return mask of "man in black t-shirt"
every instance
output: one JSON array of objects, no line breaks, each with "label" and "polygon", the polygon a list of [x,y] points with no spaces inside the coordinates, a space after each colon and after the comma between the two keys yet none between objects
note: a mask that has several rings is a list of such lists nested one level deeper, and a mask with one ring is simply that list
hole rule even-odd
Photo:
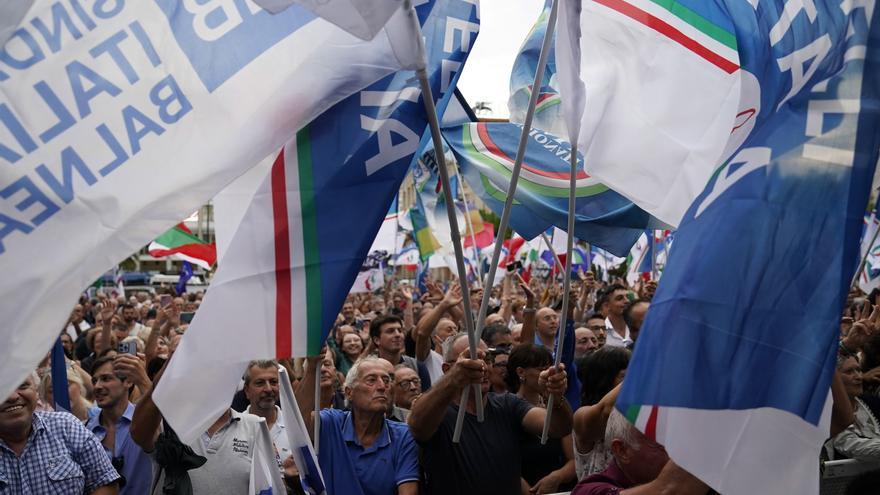
[{"label": "man in black t-shirt", "polygon": [[[521,433],[541,434],[546,413],[546,409],[533,407],[513,394],[489,394],[488,365],[484,362],[486,346],[480,341],[478,360],[469,360],[467,335],[462,333],[448,339],[444,344],[444,376],[427,392],[414,402],[408,421],[413,436],[422,448],[426,490],[428,494],[473,493],[520,493]],[[460,443],[455,445],[452,441],[461,393],[464,387],[476,383],[481,385],[485,418],[483,423],[477,422],[474,397],[470,394]],[[572,412],[566,400],[555,400],[549,436],[559,438],[571,432]],[[561,365],[559,370],[551,367],[540,374],[539,382],[558,398],[563,397],[566,387],[566,373]]]}]

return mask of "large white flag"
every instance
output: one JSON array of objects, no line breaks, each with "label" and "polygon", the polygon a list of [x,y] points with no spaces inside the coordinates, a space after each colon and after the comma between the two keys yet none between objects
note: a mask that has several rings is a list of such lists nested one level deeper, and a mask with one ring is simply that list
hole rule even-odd
[{"label": "large white flag", "polygon": [[402,0],[253,0],[257,4],[273,13],[280,13],[295,4],[303,7],[352,34],[364,40],[372,39],[388,21],[391,16],[402,4]]},{"label": "large white flag", "polygon": [[752,127],[738,128],[736,123],[741,91],[749,91],[750,85],[743,81],[732,27],[673,3],[657,2],[650,0],[585,0],[581,2],[563,1],[560,9],[557,45],[557,74],[569,132],[577,132],[577,143],[584,154],[585,171],[662,221],[675,227],[722,159],[728,140],[736,141]]},{"label": "large white flag", "polygon": [[[285,430],[294,460],[298,468],[303,489],[308,493],[319,495],[326,492],[325,485],[314,447],[309,437],[309,433],[298,405],[286,369],[279,367],[280,391],[280,402],[287,421]],[[319,431],[315,431],[315,436],[319,436]]]},{"label": "large white flag", "polygon": [[1,301],[0,396],[6,396],[47,352],[80,292],[110,267],[137,250],[204,203],[236,177],[277,149],[299,128],[339,100],[395,70],[396,63],[386,35],[365,43],[297,6],[272,17],[249,0],[232,2],[177,0],[125,2],[91,2],[88,8],[75,3],[40,0],[31,8],[0,53],[0,164],[0,241]]},{"label": "large white flag", "polygon": [[254,445],[251,466],[248,495],[285,495],[287,491],[285,485],[278,468],[274,447],[265,418],[261,418],[259,432]]}]

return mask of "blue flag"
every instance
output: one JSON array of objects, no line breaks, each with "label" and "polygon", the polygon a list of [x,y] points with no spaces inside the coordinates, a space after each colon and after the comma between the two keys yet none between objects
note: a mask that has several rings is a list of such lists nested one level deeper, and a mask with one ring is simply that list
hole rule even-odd
[{"label": "blue flag", "polygon": [[[511,214],[511,226],[525,238],[532,238],[545,230],[550,225],[567,228],[571,146],[564,140],[533,128],[527,141],[525,157],[514,200],[523,206]],[[480,122],[445,128],[444,135],[460,165],[467,183],[484,199],[487,195],[495,200],[486,202],[491,209],[503,204],[512,171],[522,127],[514,124]],[[651,221],[650,215],[616,192],[612,191],[584,172],[579,164],[576,186],[576,203],[575,236],[618,255],[625,255]],[[528,231],[520,230],[521,222]]]},{"label": "blue flag", "polygon": [[854,269],[862,220],[880,144],[880,19],[873,3],[823,1],[787,4],[784,16],[780,2],[725,1],[736,30],[745,99],[752,98],[756,106],[745,119],[755,119],[754,128],[733,156],[719,168],[684,216],[667,267],[641,332],[617,405],[642,431],[664,444],[674,460],[722,493],[818,493],[818,452],[829,433],[829,387],[835,366],[840,316]]},{"label": "blue flag", "polygon": [[67,368],[63,346],[59,337],[53,346],[50,360],[53,398],[55,403],[55,408],[58,410],[70,411],[71,407],[68,389]]},{"label": "blue flag", "polygon": [[[531,96],[541,48],[548,24],[552,1],[545,0],[543,9],[522,44],[513,65],[510,78],[510,96],[508,102],[508,107],[510,114],[510,123],[523,124]],[[559,136],[567,135],[562,115],[563,109],[558,89],[555,87],[556,63],[554,44],[551,44],[546,63],[542,84],[539,91],[532,123],[534,128],[540,129]],[[553,35],[554,41],[556,37],[555,31]]]},{"label": "blue flag", "polygon": [[193,275],[192,266],[188,261],[183,261],[180,271],[179,275],[179,279],[175,287],[177,294],[182,294],[186,292],[186,288],[187,282],[191,279]]}]

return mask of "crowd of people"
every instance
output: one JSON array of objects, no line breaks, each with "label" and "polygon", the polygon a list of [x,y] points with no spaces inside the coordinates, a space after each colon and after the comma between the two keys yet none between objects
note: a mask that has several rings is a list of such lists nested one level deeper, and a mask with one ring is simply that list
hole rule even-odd
[{"label": "crowd of people", "polygon": [[[511,271],[491,292],[489,314],[481,328],[474,357],[464,325],[465,310],[478,311],[483,290],[471,288],[471,308],[465,308],[459,283],[427,281],[421,291],[407,282],[390,281],[381,293],[349,294],[319,356],[277,361],[259,355],[250,363],[228,408],[192,445],[181,442],[152,399],[152,393],[188,326],[182,315],[197,312],[203,294],[137,294],[127,298],[101,294],[82,298],[59,335],[65,354],[70,411],[55,411],[48,357],[0,406],[0,493],[247,494],[259,425],[265,420],[288,493],[305,493],[315,479],[301,479],[285,429],[296,415],[279,407],[280,366],[290,375],[300,412],[312,436],[315,401],[320,401],[319,464],[328,494],[541,494],[569,492],[580,495],[618,494],[709,494],[711,489],[671,461],[663,446],[642,435],[613,407],[657,285],[652,280],[628,286],[620,282],[598,282],[591,273],[579,273],[565,309],[559,280],[532,278],[527,282]],[[852,293],[842,319],[839,359],[832,387],[832,427],[822,456],[880,461],[880,290],[865,297]],[[558,367],[554,365],[557,334],[564,311],[567,323]],[[454,439],[459,410],[465,408],[460,439]],[[550,414],[548,442],[540,442],[546,416]]]}]

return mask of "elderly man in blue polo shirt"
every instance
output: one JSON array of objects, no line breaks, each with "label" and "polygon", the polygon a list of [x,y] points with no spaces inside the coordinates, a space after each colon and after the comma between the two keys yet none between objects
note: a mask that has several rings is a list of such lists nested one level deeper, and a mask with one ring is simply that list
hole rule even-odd
[{"label": "elderly man in blue polo shirt", "polygon": [[[348,372],[343,390],[350,406],[350,412],[324,408],[320,415],[320,440],[319,461],[329,495],[409,495],[418,493],[419,470],[416,445],[406,425],[385,419],[385,414],[391,402],[393,368],[388,361],[372,356],[366,356],[357,361]],[[319,358],[309,358],[307,373],[295,394],[303,417],[313,417],[315,372]],[[308,422],[312,437],[312,422]]]},{"label": "elderly man in blue polo shirt", "polygon": [[[129,354],[120,354],[114,358],[105,356],[96,361],[93,368],[92,380],[95,400],[102,411],[89,419],[86,426],[101,442],[108,457],[122,476],[119,495],[149,493],[152,479],[152,466],[150,458],[131,438],[130,427],[135,407],[129,400],[130,390],[138,379],[148,381],[144,367],[139,358]],[[139,379],[133,375],[142,375]]]}]

